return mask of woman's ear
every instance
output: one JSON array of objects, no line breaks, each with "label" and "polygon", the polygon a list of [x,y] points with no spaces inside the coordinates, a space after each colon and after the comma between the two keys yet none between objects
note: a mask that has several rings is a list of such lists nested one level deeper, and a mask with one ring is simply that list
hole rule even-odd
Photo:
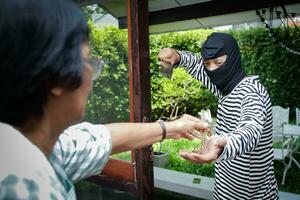
[{"label": "woman's ear", "polygon": [[50,92],[53,96],[61,96],[63,93],[63,88],[61,87],[55,87],[51,89]]}]

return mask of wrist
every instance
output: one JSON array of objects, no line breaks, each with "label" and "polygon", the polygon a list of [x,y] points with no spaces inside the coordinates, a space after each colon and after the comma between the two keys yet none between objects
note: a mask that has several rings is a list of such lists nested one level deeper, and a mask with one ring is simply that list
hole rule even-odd
[{"label": "wrist", "polygon": [[178,125],[173,121],[167,121],[169,122],[165,122],[166,128],[166,132],[167,132],[166,134],[166,138],[174,138],[174,137],[178,131]]},{"label": "wrist", "polygon": [[178,67],[181,60],[181,56],[179,51],[175,50],[176,52],[176,58],[175,59],[176,61],[173,65],[175,68]]},{"label": "wrist", "polygon": [[216,158],[217,162],[218,160],[222,160],[222,159],[224,155],[225,149],[226,144],[227,146],[227,138],[224,136],[215,136],[218,137],[218,146],[220,150],[217,156],[217,160]]},{"label": "wrist", "polygon": [[161,128],[162,132],[161,136],[161,140],[159,141],[163,141],[166,137],[167,133],[167,129],[166,124],[163,120],[158,120],[158,122]]}]

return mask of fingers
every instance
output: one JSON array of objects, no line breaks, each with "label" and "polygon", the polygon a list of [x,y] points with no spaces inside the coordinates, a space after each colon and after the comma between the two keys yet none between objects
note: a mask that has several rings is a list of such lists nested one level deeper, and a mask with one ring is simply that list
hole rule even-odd
[{"label": "fingers", "polygon": [[192,135],[188,133],[179,133],[181,134],[175,133],[169,133],[171,136],[167,138],[171,138],[177,140],[181,138],[183,138],[187,139],[191,141],[195,139],[196,138]]},{"label": "fingers", "polygon": [[201,120],[197,118],[192,116],[192,115],[187,114],[183,114],[182,117],[183,118],[192,119],[196,118],[194,119]]},{"label": "fingers", "polygon": [[173,58],[167,58],[165,57],[161,59],[157,62],[158,65],[164,68],[168,68],[173,67],[174,63],[175,62],[171,59]]},{"label": "fingers", "polygon": [[185,119],[195,122],[194,127],[194,129],[203,130],[208,131],[210,127],[208,123],[207,122],[203,122],[203,121],[197,118],[187,114],[185,114],[181,117],[184,119]]},{"label": "fingers", "polygon": [[200,119],[196,117],[192,116],[188,114],[184,114],[182,117],[182,118],[190,120],[196,122],[201,122],[203,124],[208,125],[208,123],[203,121]]},{"label": "fingers", "polygon": [[202,131],[199,131],[195,129],[193,131],[189,132],[189,134],[198,139],[202,141],[205,141],[207,136],[206,137],[206,133]]},{"label": "fingers", "polygon": [[192,162],[197,163],[199,162],[198,159],[191,155],[193,154],[186,152],[180,152],[179,155],[183,158]]},{"label": "fingers", "polygon": [[223,148],[227,143],[227,141],[225,137],[219,136],[218,135],[217,144],[219,148]]},{"label": "fingers", "polygon": [[164,48],[162,49],[161,49],[158,55],[158,60],[161,61],[166,62],[167,59],[170,59],[171,55],[171,52],[169,48]]},{"label": "fingers", "polygon": [[214,136],[210,136],[208,140],[208,142],[212,143],[212,145],[218,148],[222,148],[227,144],[227,140],[226,137],[217,135],[212,135]]},{"label": "fingers", "polygon": [[181,157],[194,163],[207,163],[211,162],[211,159],[210,159],[206,156],[202,154],[192,153],[187,152],[183,151],[182,150],[179,154]]},{"label": "fingers", "polygon": [[162,68],[167,68],[167,69],[174,66],[173,65],[171,62],[171,64],[165,61],[160,61],[156,63]]},{"label": "fingers", "polygon": [[195,125],[195,129],[206,131],[209,131],[209,124],[205,122],[199,122],[201,123],[196,123]]},{"label": "fingers", "polygon": [[179,61],[179,56],[178,54],[174,49],[170,48],[163,48],[165,49],[161,49],[158,55],[158,60],[168,64],[171,64],[172,66]]},{"label": "fingers", "polygon": [[191,141],[195,139],[195,137],[188,133],[183,133],[181,134],[182,138],[185,138]]}]

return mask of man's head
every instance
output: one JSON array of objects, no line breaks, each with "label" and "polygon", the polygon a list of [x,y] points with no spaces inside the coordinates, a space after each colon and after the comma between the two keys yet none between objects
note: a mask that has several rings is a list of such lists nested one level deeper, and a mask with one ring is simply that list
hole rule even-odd
[{"label": "man's head", "polygon": [[203,59],[204,68],[211,81],[212,81],[222,93],[224,95],[229,94],[240,81],[244,78],[246,74],[241,66],[241,60],[240,51],[237,43],[235,39],[231,35],[223,33],[212,33],[207,39],[204,43],[201,50],[201,54]]},{"label": "man's head", "polygon": [[50,91],[56,87],[64,87],[70,90],[74,90],[82,85],[82,76],[84,68],[84,63],[82,57],[82,44],[88,40],[88,27],[84,18],[76,4],[70,0],[0,0],[0,36],[1,40],[0,51],[0,89],[1,93],[0,104],[0,121],[14,125],[20,125],[30,118],[38,120],[42,118],[44,113],[44,107],[47,103]]}]

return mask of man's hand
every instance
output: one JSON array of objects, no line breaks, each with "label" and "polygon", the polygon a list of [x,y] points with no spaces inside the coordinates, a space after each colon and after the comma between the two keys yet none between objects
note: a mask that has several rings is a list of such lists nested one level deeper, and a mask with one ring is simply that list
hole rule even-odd
[{"label": "man's hand", "polygon": [[217,159],[223,150],[224,147],[227,143],[226,138],[221,136],[211,136],[206,142],[200,152],[196,153],[191,153],[182,151],[178,154],[185,159],[190,161],[194,163],[209,163]]},{"label": "man's hand", "polygon": [[174,66],[176,64],[180,61],[180,57],[178,53],[177,54],[176,50],[169,48],[163,48],[165,49],[161,49],[158,55],[158,59],[160,63],[159,64],[164,66],[165,64]]}]

